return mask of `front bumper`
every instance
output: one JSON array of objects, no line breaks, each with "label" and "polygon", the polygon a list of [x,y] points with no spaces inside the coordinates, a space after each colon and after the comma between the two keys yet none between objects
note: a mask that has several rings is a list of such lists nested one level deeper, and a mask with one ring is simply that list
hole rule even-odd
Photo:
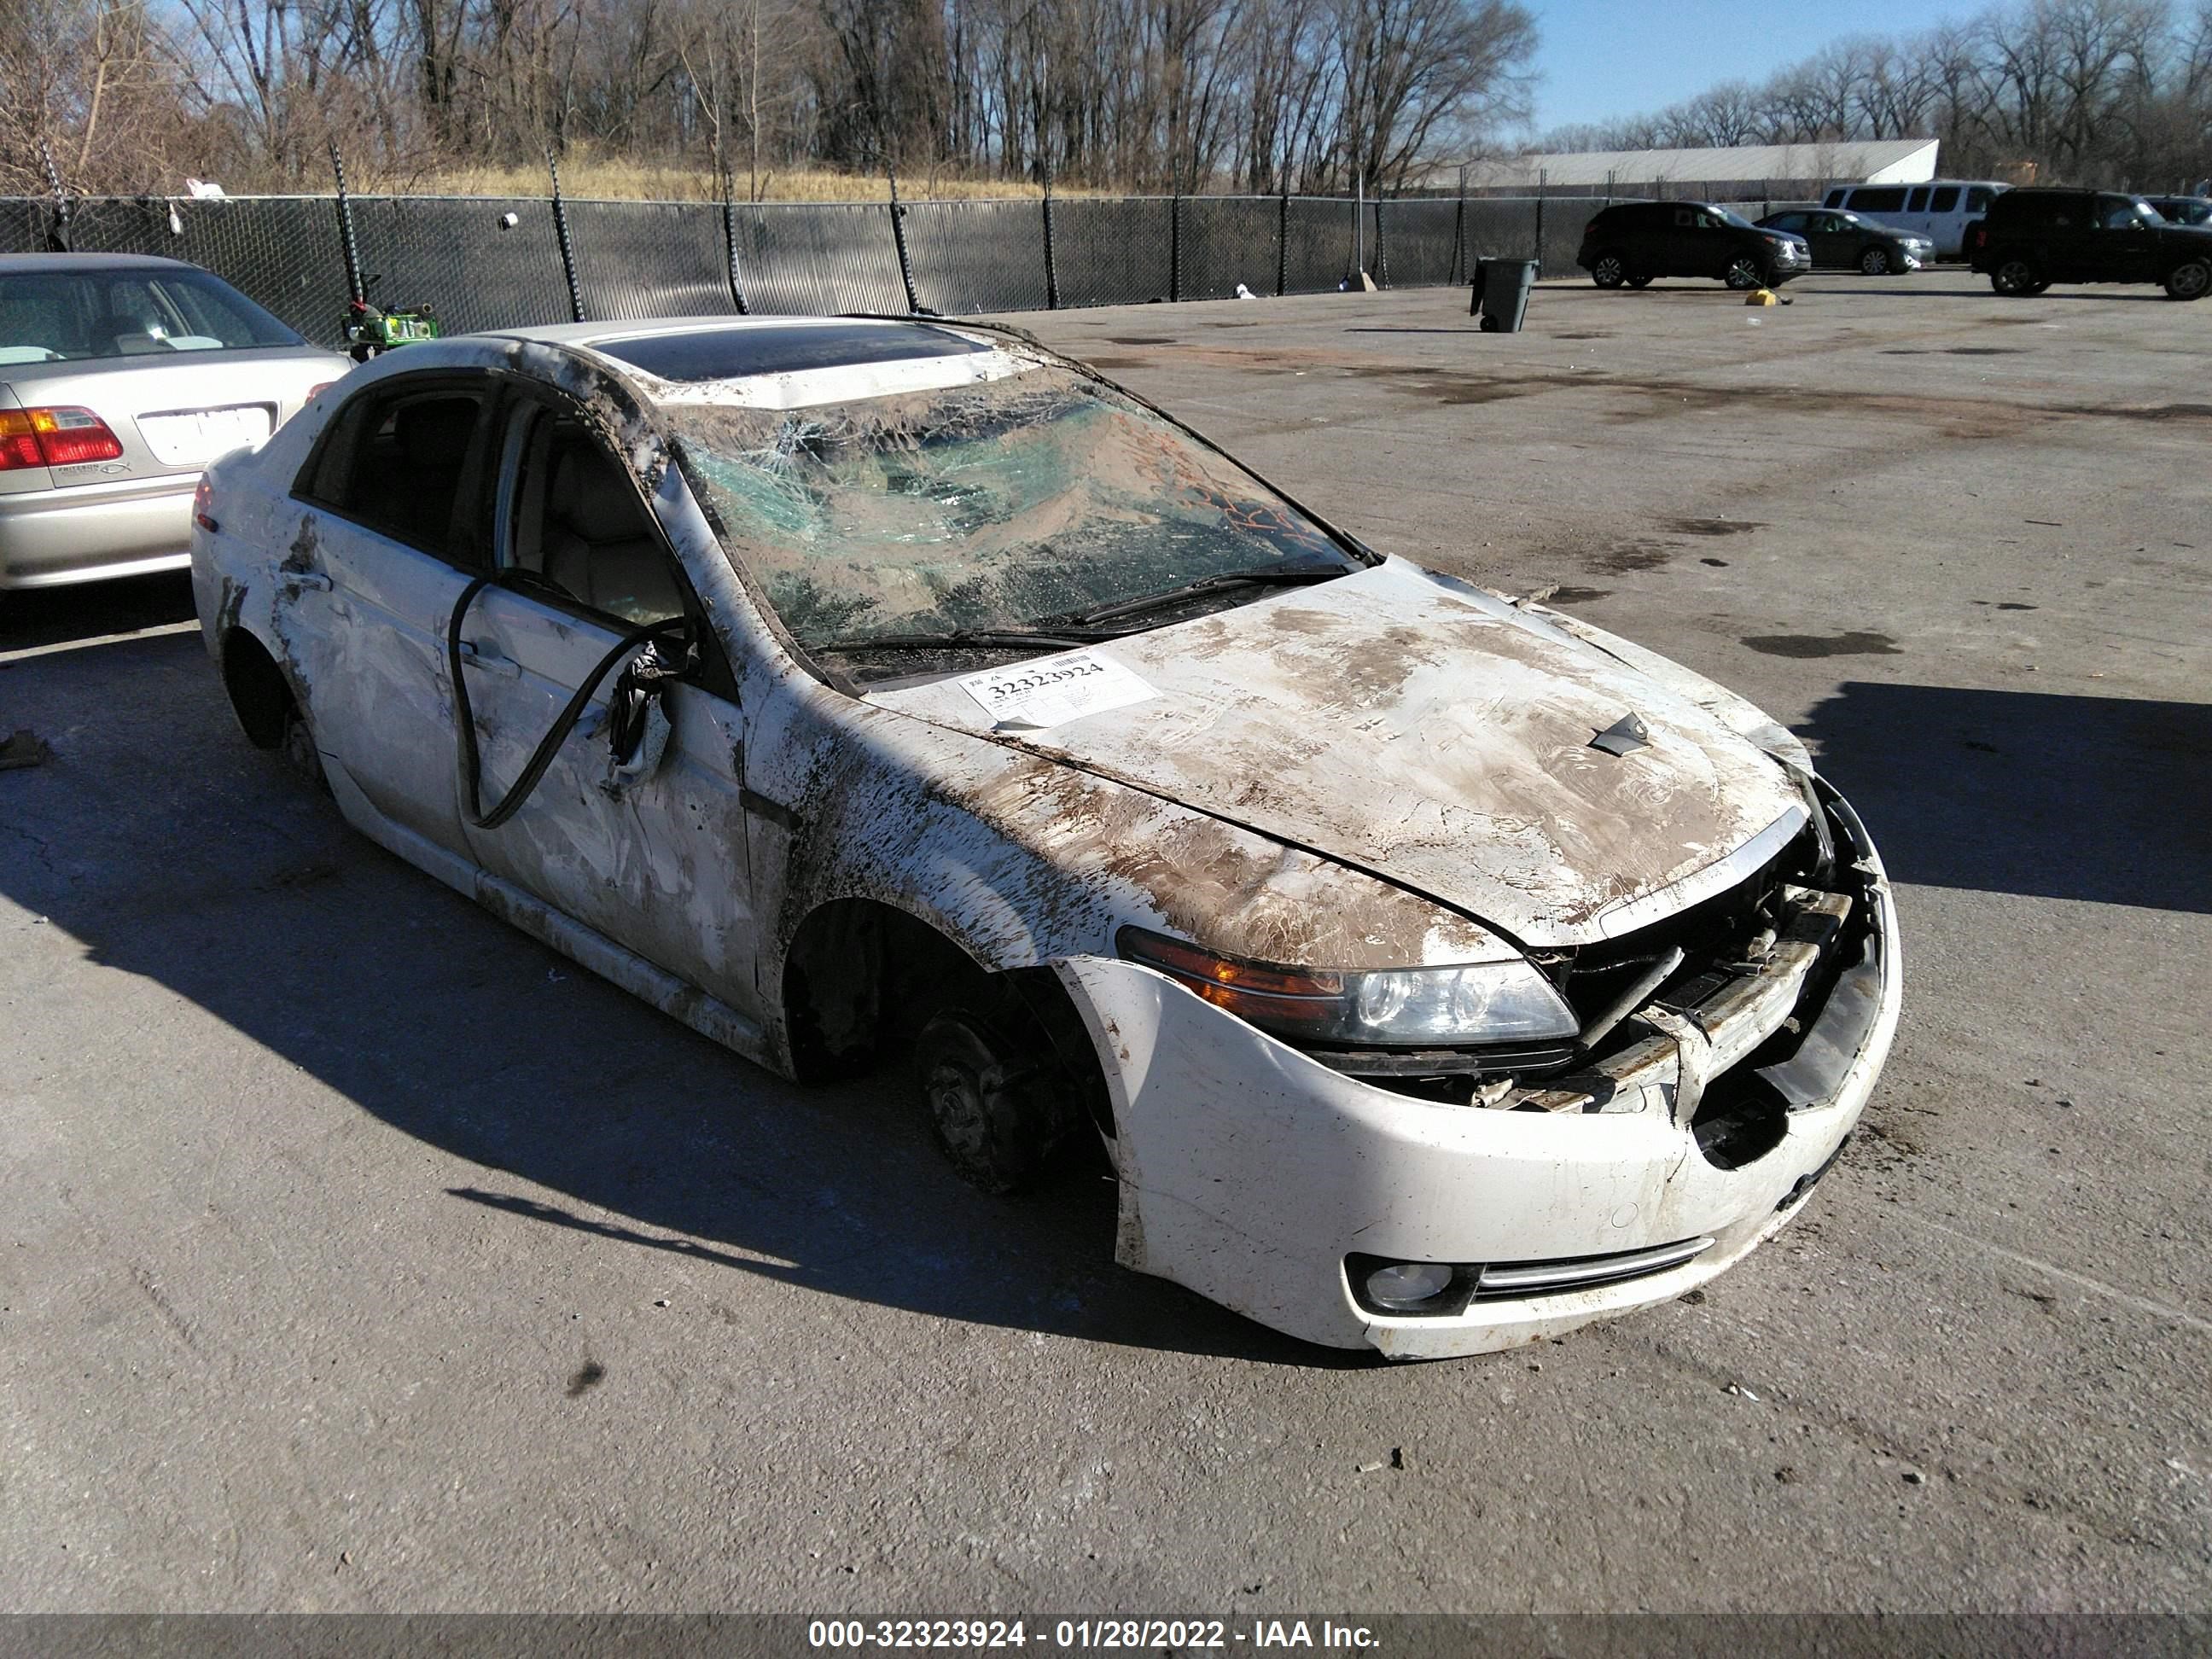
[{"label": "front bumper", "polygon": [[189,565],[191,502],[199,477],[197,473],[0,495],[0,590],[36,588],[182,568]]},{"label": "front bumper", "polygon": [[[1867,922],[1817,1006],[1746,993],[1735,1021],[1681,1022],[1601,1066],[1613,1083],[1563,1102],[1557,1085],[1516,1091],[1505,1110],[1425,1103],[1336,1073],[1138,964],[1086,957],[1060,965],[1102,1056],[1115,1114],[1122,1214],[1116,1256],[1126,1266],[1171,1279],[1263,1324],[1312,1342],[1411,1358],[1467,1355],[1528,1343],[1677,1296],[1720,1273],[1783,1225],[1837,1155],[1870,1093],[1894,1032],[1901,983],[1894,907],[1877,860],[1846,805],[1836,817],[1855,842]],[[1346,1273],[1347,1257],[1516,1268],[1661,1249],[1710,1238],[1693,1255],[1625,1279],[1530,1292],[1486,1295],[1449,1314],[1392,1316],[1362,1305]],[[1775,1141],[1729,1169],[1701,1151],[1694,1122],[1702,1099],[1750,1052],[1796,1008],[1806,1035],[1788,1060],[1760,1067],[1756,1082],[1780,1116]]]}]

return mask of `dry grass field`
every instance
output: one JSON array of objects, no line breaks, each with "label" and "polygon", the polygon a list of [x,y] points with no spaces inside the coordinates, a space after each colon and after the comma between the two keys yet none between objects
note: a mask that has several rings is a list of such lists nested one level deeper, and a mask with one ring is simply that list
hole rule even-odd
[{"label": "dry grass field", "polygon": [[[578,198],[679,201],[720,200],[720,188],[710,166],[659,165],[623,159],[597,157],[579,147],[561,166],[563,194]],[[365,193],[501,197],[548,195],[549,178],[543,165],[486,165],[384,173],[348,167],[349,185]],[[865,202],[886,201],[890,193],[885,176],[815,169],[763,170],[757,198],[764,201]],[[900,194],[903,199],[1037,198],[1042,192],[1034,181],[960,178],[923,171],[899,176]],[[1055,195],[1085,196],[1126,192],[1054,184]],[[736,191],[741,200],[753,193],[743,167],[738,167]]]}]

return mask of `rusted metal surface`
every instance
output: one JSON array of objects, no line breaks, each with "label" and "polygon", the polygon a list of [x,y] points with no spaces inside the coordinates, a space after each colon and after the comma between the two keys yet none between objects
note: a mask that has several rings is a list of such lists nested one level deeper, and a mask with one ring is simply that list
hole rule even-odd
[{"label": "rusted metal surface", "polygon": [[[1182,802],[1339,862],[1376,872],[1535,945],[1568,945],[1607,937],[1613,912],[1687,882],[1674,903],[1694,902],[1697,875],[1778,824],[1791,834],[1807,814],[1780,768],[1704,708],[1566,635],[1528,627],[1511,607],[1471,588],[1455,593],[1401,560],[1369,572],[1114,643],[1110,653],[1161,691],[1158,702],[1021,740],[1030,750]],[[872,701],[955,729],[988,732],[988,718],[957,686],[943,683],[879,694]],[[1634,709],[1652,728],[1650,747],[1621,757],[1590,749],[1590,738]]]}]

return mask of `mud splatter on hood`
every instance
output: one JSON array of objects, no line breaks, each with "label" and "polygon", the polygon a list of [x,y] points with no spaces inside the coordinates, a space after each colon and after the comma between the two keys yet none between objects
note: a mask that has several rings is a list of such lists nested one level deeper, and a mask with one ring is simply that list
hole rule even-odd
[{"label": "mud splatter on hood", "polygon": [[[1584,944],[1655,919],[1671,906],[1651,897],[1683,884],[1682,903],[1705,896],[1696,877],[1755,839],[1785,837],[1804,817],[1802,801],[1780,766],[1705,710],[1594,647],[1520,616],[1506,603],[1394,560],[1382,568],[1098,647],[1158,689],[1156,698],[1037,732],[995,734],[983,709],[951,679],[874,694],[869,702],[1076,764],[1378,873],[1538,945]],[[1648,745],[1618,757],[1589,746],[1592,738],[1632,713],[1642,720]]]}]

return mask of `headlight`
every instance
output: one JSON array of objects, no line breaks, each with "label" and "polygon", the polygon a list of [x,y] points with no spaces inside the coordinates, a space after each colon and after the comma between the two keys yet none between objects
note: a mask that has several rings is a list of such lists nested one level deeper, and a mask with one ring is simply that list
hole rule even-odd
[{"label": "headlight", "polygon": [[1577,1017],[1549,981],[1526,959],[1363,972],[1283,967],[1218,957],[1193,944],[1127,927],[1116,936],[1121,955],[1171,976],[1207,1001],[1286,1040],[1357,1046],[1434,1047],[1571,1038],[1581,1029]]}]

